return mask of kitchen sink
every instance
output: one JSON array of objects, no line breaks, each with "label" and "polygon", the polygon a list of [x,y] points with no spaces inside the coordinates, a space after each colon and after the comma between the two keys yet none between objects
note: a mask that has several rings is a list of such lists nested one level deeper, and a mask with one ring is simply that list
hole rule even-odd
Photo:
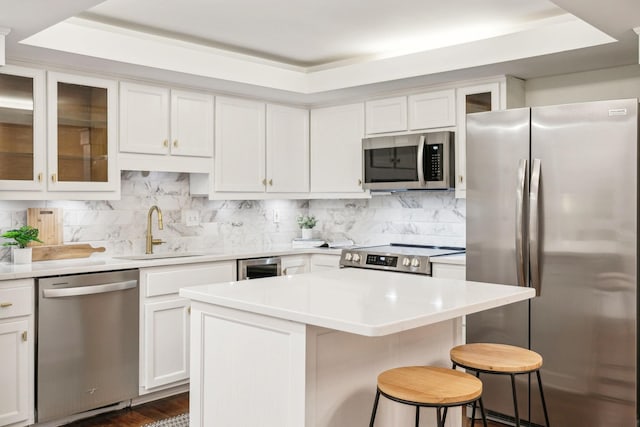
[{"label": "kitchen sink", "polygon": [[170,253],[148,254],[132,255],[124,256],[120,256],[112,257],[117,259],[138,260],[148,260],[161,259],[174,258],[189,257],[205,255],[203,253],[185,252],[181,252],[179,253]]}]

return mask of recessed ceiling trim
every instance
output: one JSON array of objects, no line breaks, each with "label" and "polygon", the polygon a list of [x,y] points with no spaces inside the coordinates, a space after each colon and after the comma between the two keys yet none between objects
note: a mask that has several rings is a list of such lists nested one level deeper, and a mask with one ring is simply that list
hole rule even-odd
[{"label": "recessed ceiling trim", "polygon": [[24,44],[195,75],[255,85],[305,94],[310,94],[387,81],[445,72],[577,49],[615,42],[614,38],[568,14],[566,19],[553,19],[542,26],[483,40],[390,58],[371,58],[364,62],[353,63],[320,70],[309,69],[169,38],[79,18],[72,18],[48,28],[22,41]]}]

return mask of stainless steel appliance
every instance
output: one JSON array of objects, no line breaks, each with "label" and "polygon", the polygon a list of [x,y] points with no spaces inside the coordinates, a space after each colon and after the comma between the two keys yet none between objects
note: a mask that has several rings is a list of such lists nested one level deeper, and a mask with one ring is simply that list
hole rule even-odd
[{"label": "stainless steel appliance", "polygon": [[[535,287],[539,295],[534,300],[467,316],[467,341],[507,343],[532,348],[544,357],[542,374],[551,425],[566,427],[636,426],[638,397],[637,382],[637,191],[638,100],[631,99],[471,114],[467,116],[467,230],[466,279],[471,280]],[[496,376],[484,376],[484,404],[495,416],[507,419],[513,417],[510,383]],[[529,396],[527,376],[519,376],[520,415],[538,425],[544,421],[534,376]]]},{"label": "stainless steel appliance", "polygon": [[393,243],[388,245],[365,247],[343,249],[341,253],[340,265],[343,267],[353,267],[412,273],[427,275],[431,275],[431,264],[430,259],[434,257],[459,253],[464,253],[466,249],[457,247],[445,247],[401,244]]},{"label": "stainless steel appliance", "polygon": [[243,280],[260,278],[278,276],[282,275],[281,266],[281,258],[277,257],[266,257],[262,258],[241,259],[237,261],[237,268],[238,280]]},{"label": "stainless steel appliance", "polygon": [[139,294],[137,269],[122,271],[42,278],[37,280],[37,352],[36,409],[38,422],[48,421],[128,400],[136,396],[138,391],[138,376]]},{"label": "stainless steel appliance", "polygon": [[454,148],[454,134],[450,132],[435,132],[432,133],[375,137],[363,139],[364,189],[376,190],[441,189],[450,189],[455,185]]}]

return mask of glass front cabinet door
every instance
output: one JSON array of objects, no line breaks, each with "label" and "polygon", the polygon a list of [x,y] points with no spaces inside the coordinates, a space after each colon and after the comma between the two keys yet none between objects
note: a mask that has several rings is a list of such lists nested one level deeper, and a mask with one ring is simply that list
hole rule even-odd
[{"label": "glass front cabinet door", "polygon": [[49,72],[47,93],[48,135],[47,187],[49,191],[94,192],[103,192],[116,191],[119,187],[119,176],[116,163],[116,132],[117,82],[109,80]]},{"label": "glass front cabinet door", "polygon": [[8,197],[15,195],[33,193],[35,198],[46,187],[45,180],[46,126],[45,103],[44,72],[10,65],[0,67],[0,191]]}]

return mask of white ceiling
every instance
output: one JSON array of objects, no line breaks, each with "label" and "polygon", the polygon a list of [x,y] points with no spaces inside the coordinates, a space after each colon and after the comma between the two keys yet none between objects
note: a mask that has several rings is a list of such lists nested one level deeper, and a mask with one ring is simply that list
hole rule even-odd
[{"label": "white ceiling", "polygon": [[315,103],[384,90],[500,74],[511,74],[524,78],[638,63],[638,37],[631,29],[640,26],[640,2],[636,0],[612,0],[604,4],[598,0],[400,0],[135,0],[57,0],[53,9],[50,0],[0,0],[0,27],[12,28],[7,40],[8,62],[30,62],[138,78],[165,81],[299,103]]}]

